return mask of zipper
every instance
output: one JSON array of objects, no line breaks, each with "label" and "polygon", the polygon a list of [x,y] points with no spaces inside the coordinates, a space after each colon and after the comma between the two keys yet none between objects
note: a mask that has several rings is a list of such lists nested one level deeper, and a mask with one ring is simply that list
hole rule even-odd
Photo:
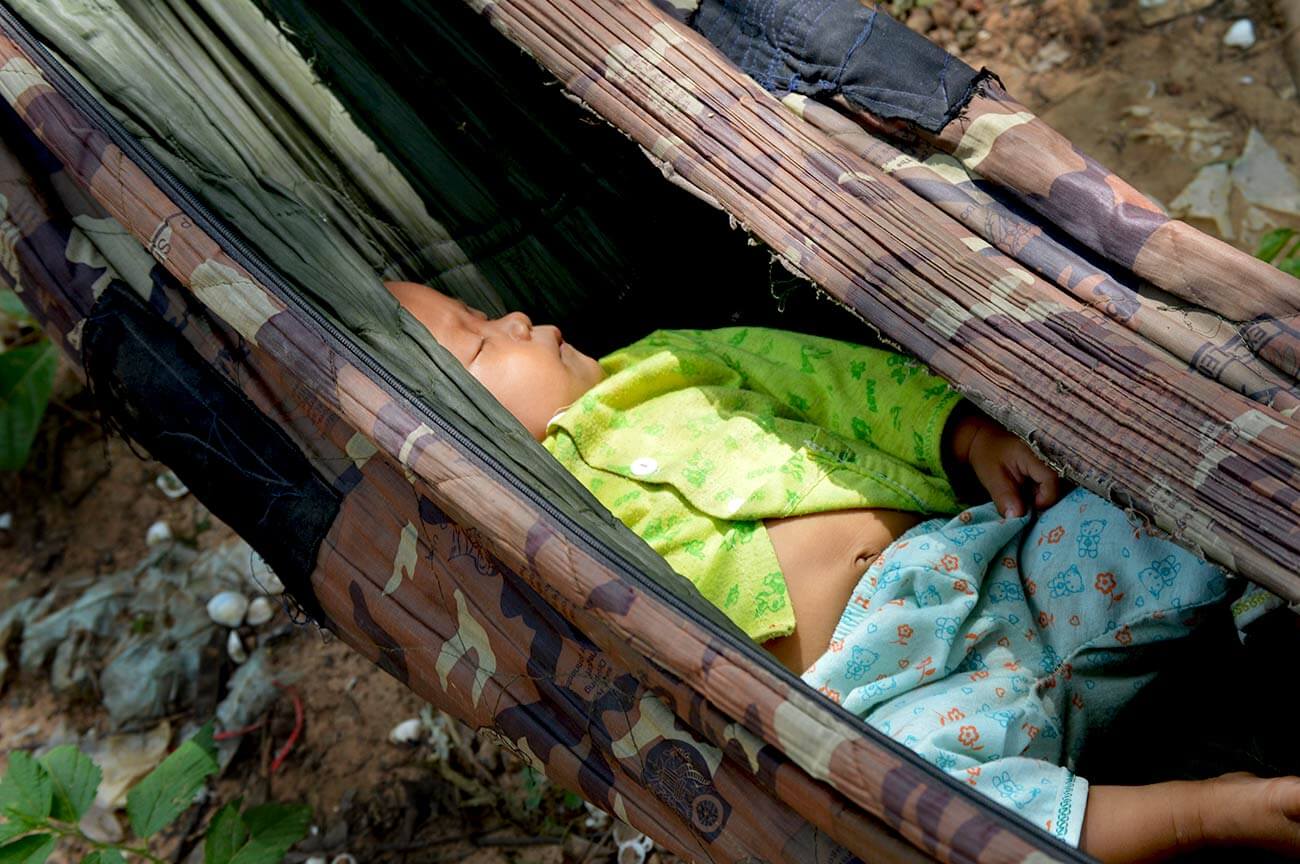
[{"label": "zipper", "polygon": [[[521,480],[446,419],[431,402],[411,390],[370,355],[348,331],[343,330],[302,297],[297,290],[186,187],[139,142],[60,63],[7,5],[0,0],[0,22],[61,94],[133,161],[172,201],[181,203],[187,216],[288,307],[304,315],[331,338],[345,358],[381,380],[415,409],[418,419],[426,420],[453,440],[481,466],[554,520],[569,537],[578,539],[600,561],[694,623],[708,627],[714,638],[720,638],[790,687],[806,687],[801,680],[748,640],[742,641],[729,632],[715,630],[699,613],[630,564],[626,559]],[[1093,860],[1055,837],[1043,837],[1044,832],[1025,818],[971,793],[957,780],[837,704],[827,700],[818,707],[862,729],[867,738],[972,803],[982,816],[1039,849],[1047,848],[1065,860],[1085,863]]]}]

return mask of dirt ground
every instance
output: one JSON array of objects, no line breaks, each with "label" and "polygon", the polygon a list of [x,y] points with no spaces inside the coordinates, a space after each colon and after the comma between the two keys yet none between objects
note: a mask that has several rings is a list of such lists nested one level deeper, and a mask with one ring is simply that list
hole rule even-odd
[{"label": "dirt ground", "polygon": [[[910,25],[976,65],[996,70],[1010,91],[1095,158],[1162,203],[1171,202],[1203,165],[1239,156],[1250,128],[1258,129],[1295,172],[1300,164],[1300,111],[1294,83],[1280,53],[1281,30],[1263,0],[1225,0],[1160,24],[1143,24],[1135,1],[1106,5],[1060,0],[1002,2],[938,0],[920,7],[912,0],[894,0],[893,7]],[[301,737],[275,776],[268,775],[269,761],[294,728],[294,713],[289,696],[275,703],[269,723],[249,735],[211,800],[184,829],[192,834],[220,802],[239,794],[255,800],[305,801],[313,806],[317,833],[292,854],[296,859],[349,853],[364,864],[374,861],[612,861],[614,847],[606,827],[587,827],[585,809],[454,725],[451,757],[439,758],[432,744],[396,745],[387,738],[397,721],[417,717],[423,706],[417,698],[344,646],[307,627],[273,645],[274,665],[282,679],[312,682],[300,688],[304,720]],[[231,539],[231,533],[190,496],[170,501],[154,484],[163,467],[139,459],[121,439],[106,438],[74,379],[64,376],[27,469],[19,476],[0,476],[0,513],[12,513],[12,529],[0,529],[0,607],[128,566],[144,555],[147,526],[164,519],[179,542],[207,549]],[[104,716],[93,700],[71,703],[54,699],[43,676],[0,682],[0,753],[40,746],[53,735],[103,730]],[[1231,241],[1250,250],[1261,231],[1288,223],[1276,213],[1272,224],[1249,223],[1237,201],[1238,231]],[[1258,41],[1246,50],[1223,45],[1224,32],[1239,17],[1253,20]],[[166,844],[178,862],[194,845],[179,835]]]}]

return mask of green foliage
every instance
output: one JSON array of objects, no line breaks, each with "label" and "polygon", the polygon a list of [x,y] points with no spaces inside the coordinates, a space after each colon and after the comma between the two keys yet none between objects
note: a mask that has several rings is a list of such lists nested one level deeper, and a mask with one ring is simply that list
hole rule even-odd
[{"label": "green foliage", "polygon": [[[93,803],[103,772],[83,753],[71,745],[56,748],[38,761],[23,750],[10,753],[8,770],[0,781],[0,864],[44,864],[60,836],[75,837],[94,847],[80,864],[125,864],[124,851],[155,864],[163,864],[143,846],[121,846],[91,841],[76,825]],[[209,723],[178,748],[128,792],[127,809],[133,832],[141,841],[161,830],[192,805],[195,795],[218,767],[212,729]],[[204,847],[206,864],[278,864],[290,847],[306,835],[312,811],[307,806],[270,803],[240,813],[241,800],[222,807],[211,823]]]},{"label": "green foliage", "polygon": [[14,292],[9,289],[0,289],[0,315],[8,318],[22,325],[29,325],[34,323],[27,310]]},{"label": "green foliage", "polygon": [[192,804],[196,794],[203,785],[207,777],[218,770],[211,725],[209,724],[180,746],[127,794],[127,811],[134,833],[141,838],[147,838],[172,821]]},{"label": "green foliage", "polygon": [[16,751],[10,755],[8,770],[0,785],[0,814],[27,822],[35,822],[46,819],[51,813],[53,788],[51,780],[44,767],[25,751]]},{"label": "green foliage", "polygon": [[[35,339],[6,350],[0,345],[0,471],[19,470],[26,460],[52,391],[57,367],[57,353],[52,343],[35,331]],[[15,321],[23,328],[34,328],[35,324],[12,290],[0,289],[0,317]]]},{"label": "green foliage", "polygon": [[36,833],[27,835],[4,845],[0,847],[0,864],[43,864],[53,850],[57,839],[54,834],[46,833]]},{"label": "green foliage", "polygon": [[[1278,228],[1266,234],[1261,238],[1255,254],[1260,259],[1273,264],[1290,275],[1300,278],[1300,241],[1295,230],[1290,228]],[[1297,241],[1292,243],[1293,238]]]},{"label": "green foliage", "polygon": [[120,850],[114,847],[107,847],[93,851],[85,856],[82,860],[81,864],[125,864],[124,858]]},{"label": "green foliage", "polygon": [[310,808],[304,805],[290,805],[269,803],[245,811],[242,818],[249,836],[228,862],[205,862],[205,864],[277,864],[292,845],[304,837],[308,831],[311,814]]},{"label": "green foliage", "polygon": [[51,777],[53,792],[51,815],[57,821],[78,822],[94,801],[95,793],[102,778],[102,772],[88,757],[72,745],[65,745],[54,749],[42,759],[41,763]]}]

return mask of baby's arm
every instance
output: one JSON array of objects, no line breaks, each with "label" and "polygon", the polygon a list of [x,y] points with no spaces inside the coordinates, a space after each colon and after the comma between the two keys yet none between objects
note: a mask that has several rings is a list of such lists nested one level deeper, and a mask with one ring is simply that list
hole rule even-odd
[{"label": "baby's arm", "polygon": [[1104,862],[1156,862],[1206,846],[1247,846],[1266,849],[1291,857],[1300,857],[1300,778],[1288,777],[1265,779],[1246,774],[1231,774],[1205,781],[1174,781],[1139,787],[1093,786],[1089,792],[1079,847]]},{"label": "baby's arm", "polygon": [[1046,465],[1025,442],[968,404],[963,402],[951,415],[945,430],[944,453],[947,460],[949,477],[955,485],[960,485],[963,467],[973,475],[995,503],[1000,514],[1006,517],[1017,517],[1025,514],[1026,508],[1021,492],[1027,490],[1032,491],[1032,505],[1040,510],[1055,503],[1059,497],[1061,481],[1056,472]]}]

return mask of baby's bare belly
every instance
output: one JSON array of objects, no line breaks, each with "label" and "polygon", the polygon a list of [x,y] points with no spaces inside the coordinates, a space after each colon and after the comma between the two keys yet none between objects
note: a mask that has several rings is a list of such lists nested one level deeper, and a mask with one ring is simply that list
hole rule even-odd
[{"label": "baby's bare belly", "polygon": [[888,545],[925,518],[918,514],[882,509],[857,509],[765,521],[768,536],[782,569],[796,622],[795,634],[767,642],[764,646],[792,671],[801,672],[825,651],[838,621],[864,571]]}]

